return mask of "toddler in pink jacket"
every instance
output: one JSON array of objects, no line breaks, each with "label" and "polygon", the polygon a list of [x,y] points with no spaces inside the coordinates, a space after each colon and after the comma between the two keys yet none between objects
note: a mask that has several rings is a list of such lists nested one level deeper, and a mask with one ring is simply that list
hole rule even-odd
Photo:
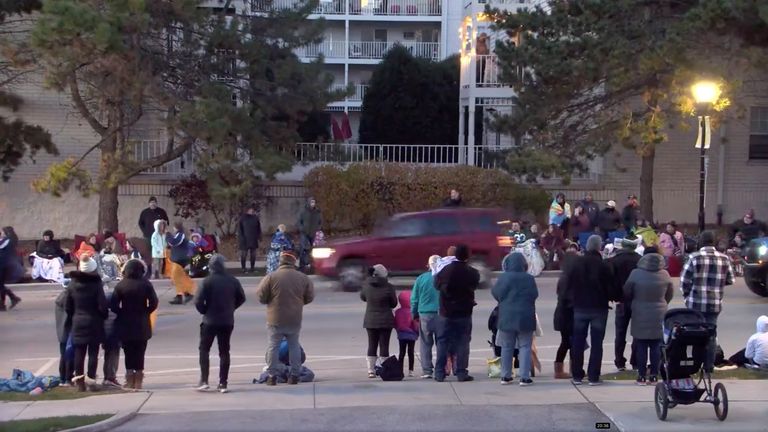
[{"label": "toddler in pink jacket", "polygon": [[411,314],[411,307],[410,303],[411,291],[401,291],[398,297],[400,308],[395,311],[395,326],[399,343],[399,360],[401,365],[403,365],[404,360],[407,349],[409,363],[408,376],[413,378],[414,364],[414,353],[415,343],[419,335],[419,324],[417,320],[414,320]]}]

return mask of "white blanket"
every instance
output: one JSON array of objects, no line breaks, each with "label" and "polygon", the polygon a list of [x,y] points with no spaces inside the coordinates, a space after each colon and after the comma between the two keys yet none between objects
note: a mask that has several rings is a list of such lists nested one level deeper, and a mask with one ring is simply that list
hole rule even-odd
[{"label": "white blanket", "polygon": [[38,257],[36,253],[32,253],[31,256],[34,257],[31,275],[33,279],[41,278],[56,283],[62,283],[64,278],[64,263],[61,258],[47,259]]}]

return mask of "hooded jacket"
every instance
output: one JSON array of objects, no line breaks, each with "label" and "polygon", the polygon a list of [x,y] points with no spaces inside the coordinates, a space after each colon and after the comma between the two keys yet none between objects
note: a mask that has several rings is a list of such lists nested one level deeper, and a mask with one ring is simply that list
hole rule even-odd
[{"label": "hooded jacket", "polygon": [[226,272],[224,259],[223,255],[215,255],[208,264],[212,272],[202,282],[195,298],[195,306],[199,313],[203,315],[203,323],[212,326],[234,326],[234,313],[246,300],[243,287],[238,279]]},{"label": "hooded jacket", "polygon": [[435,278],[435,286],[440,293],[440,315],[446,318],[465,318],[471,316],[475,304],[475,291],[478,287],[480,282],[480,276],[478,271],[470,266],[466,262],[456,261],[447,266],[438,273]]},{"label": "hooded jacket", "polygon": [[147,206],[141,213],[139,218],[138,225],[141,230],[144,237],[149,238],[152,236],[153,232],[154,223],[158,220],[163,220],[167,223],[170,221],[165,210],[159,207],[153,210]]},{"label": "hooded jacket", "polygon": [[633,338],[651,340],[662,339],[663,335],[662,323],[670,301],[672,300],[674,293],[673,283],[665,268],[665,258],[659,254],[654,253],[643,256],[638,263],[637,269],[633,270],[623,287],[625,301],[631,304],[632,317],[631,324],[631,334]]},{"label": "hooded jacket", "polygon": [[370,277],[360,293],[360,297],[362,301],[366,302],[366,308],[363,326],[367,329],[392,329],[396,325],[392,311],[398,303],[394,287],[390,284],[386,278],[376,277]]},{"label": "hooded jacket", "polygon": [[409,341],[415,341],[418,339],[419,331],[419,326],[418,322],[414,320],[411,314],[411,306],[410,302],[411,296],[411,291],[403,291],[399,293],[398,298],[400,306],[395,313],[395,328],[397,332],[398,340]]},{"label": "hooded jacket", "polygon": [[184,267],[188,264],[190,259],[189,257],[190,249],[189,242],[184,232],[180,231],[174,234],[166,233],[165,239],[168,245],[171,249],[171,255],[170,257],[171,261]]},{"label": "hooded jacket", "polygon": [[298,226],[301,233],[314,239],[315,233],[320,230],[322,223],[322,215],[320,210],[317,207],[311,208],[308,204],[303,210],[300,215]]},{"label": "hooded jacket", "polygon": [[46,230],[43,234],[44,236],[48,236],[50,240],[42,240],[38,241],[36,248],[36,252],[38,257],[46,259],[63,258],[65,254],[61,248],[59,240],[54,239],[54,235],[52,231]]},{"label": "hooded jacket", "polygon": [[110,300],[110,308],[117,316],[115,323],[117,333],[121,341],[145,341],[150,339],[152,334],[150,322],[150,314],[158,308],[158,299],[153,286],[147,279],[143,278],[144,269],[140,261],[131,260],[126,263],[124,270],[126,278],[119,282],[112,293]]},{"label": "hooded jacket", "polygon": [[745,357],[751,360],[762,367],[768,367],[768,316],[762,315],[756,320],[756,333],[750,337],[746,345],[745,353]]},{"label": "hooded jacket", "polygon": [[431,271],[427,271],[419,276],[415,281],[411,297],[411,312],[413,316],[418,316],[424,314],[436,314],[439,309],[439,294],[434,285],[434,277]]},{"label": "hooded jacket", "polygon": [[154,221],[154,232],[151,236],[151,240],[152,258],[161,259],[165,257],[165,250],[167,246],[165,235],[160,233],[159,226],[162,220],[158,219],[159,220]]},{"label": "hooded jacket", "polygon": [[597,310],[608,310],[609,297],[613,287],[612,273],[609,265],[603,259],[600,253],[596,251],[588,251],[582,256],[577,258],[565,276],[567,284],[564,297],[572,299],[574,310],[586,309]]},{"label": "hooded jacket", "polygon": [[295,266],[295,260],[291,258],[281,257],[279,268],[265,277],[258,288],[259,301],[267,306],[267,325],[288,329],[297,330],[301,328],[303,317],[303,307],[314,300],[314,287],[310,279],[303,273],[297,270]]},{"label": "hooded jacket", "polygon": [[238,225],[238,245],[240,250],[257,249],[259,246],[259,241],[262,235],[262,231],[259,216],[255,214],[251,215],[246,213],[242,215]]},{"label": "hooded jacket", "polygon": [[535,280],[527,271],[527,263],[524,256],[520,253],[515,252],[508,255],[504,258],[502,265],[504,273],[500,276],[492,290],[492,295],[498,302],[499,307],[497,329],[506,332],[532,332],[536,330],[535,301],[539,295]]},{"label": "hooded jacket", "polygon": [[67,288],[69,292],[66,302],[66,312],[72,323],[71,330],[74,345],[83,345],[103,342],[105,335],[104,322],[108,315],[108,307],[102,280],[98,274],[74,271],[69,274],[71,281]]},{"label": "hooded jacket", "polygon": [[614,282],[610,296],[610,300],[617,302],[625,301],[623,289],[632,272],[637,268],[638,264],[641,259],[640,255],[636,253],[634,249],[626,248],[621,248],[615,256],[606,261],[610,265]]},{"label": "hooded jacket", "polygon": [[621,216],[618,211],[614,208],[607,207],[599,212],[598,219],[598,226],[601,232],[606,233],[618,230],[621,224]]}]

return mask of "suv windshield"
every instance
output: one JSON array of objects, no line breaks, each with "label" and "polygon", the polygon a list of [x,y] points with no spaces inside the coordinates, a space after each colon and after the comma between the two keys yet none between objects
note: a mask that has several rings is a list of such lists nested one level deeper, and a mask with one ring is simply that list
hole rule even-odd
[{"label": "suv windshield", "polygon": [[396,217],[383,224],[376,232],[377,235],[384,237],[400,238],[405,237],[417,237],[427,234],[427,225],[422,217]]}]

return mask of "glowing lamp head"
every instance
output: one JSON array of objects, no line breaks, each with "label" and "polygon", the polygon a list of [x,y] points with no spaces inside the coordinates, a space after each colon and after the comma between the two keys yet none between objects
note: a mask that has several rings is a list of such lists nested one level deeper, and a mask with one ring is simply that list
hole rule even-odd
[{"label": "glowing lamp head", "polygon": [[710,81],[702,81],[693,85],[691,89],[695,101],[700,104],[711,104],[717,101],[721,92],[718,84]]}]

